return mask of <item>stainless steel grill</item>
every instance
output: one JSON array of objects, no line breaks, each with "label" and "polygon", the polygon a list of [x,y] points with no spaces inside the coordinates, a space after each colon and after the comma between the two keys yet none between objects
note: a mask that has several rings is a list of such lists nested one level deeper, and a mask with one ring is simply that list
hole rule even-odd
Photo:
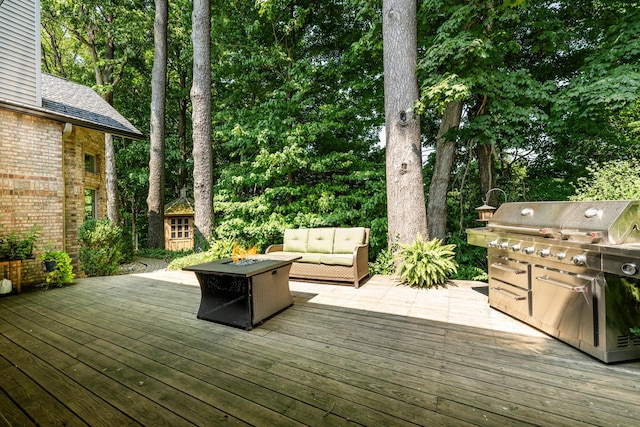
[{"label": "stainless steel grill", "polygon": [[640,337],[632,333],[633,328],[640,328],[640,201],[598,201],[594,202],[531,202],[505,203],[496,211],[485,227],[467,229],[468,243],[488,248],[489,305],[543,331],[607,363],[629,360],[640,358]]}]

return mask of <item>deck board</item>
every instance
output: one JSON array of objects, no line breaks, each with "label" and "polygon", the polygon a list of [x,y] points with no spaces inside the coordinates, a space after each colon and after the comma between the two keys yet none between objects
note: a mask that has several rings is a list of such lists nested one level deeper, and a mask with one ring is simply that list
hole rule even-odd
[{"label": "deck board", "polygon": [[397,286],[385,278],[375,277],[358,290],[348,287],[291,282],[296,304],[250,332],[196,319],[200,293],[192,273],[162,273],[83,279],[66,288],[29,292],[0,298],[0,425],[389,425],[515,425],[573,426],[578,425],[635,425],[640,417],[640,361],[607,365],[488,307],[480,285],[423,291]]}]

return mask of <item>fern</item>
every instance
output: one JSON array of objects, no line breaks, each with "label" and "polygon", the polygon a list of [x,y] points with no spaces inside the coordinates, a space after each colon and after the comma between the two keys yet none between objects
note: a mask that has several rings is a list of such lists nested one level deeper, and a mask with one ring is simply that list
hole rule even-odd
[{"label": "fern", "polygon": [[400,262],[398,266],[397,273],[400,278],[401,282],[413,287],[427,288],[443,286],[449,277],[457,272],[457,264],[454,259],[455,255],[455,245],[451,244],[443,245],[439,239],[435,239],[425,242],[419,233],[416,240],[409,244],[400,245],[400,249],[398,255]]}]

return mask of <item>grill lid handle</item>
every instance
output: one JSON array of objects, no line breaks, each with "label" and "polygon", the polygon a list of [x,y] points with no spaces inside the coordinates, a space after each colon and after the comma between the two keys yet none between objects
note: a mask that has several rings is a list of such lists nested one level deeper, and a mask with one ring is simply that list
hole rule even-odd
[{"label": "grill lid handle", "polygon": [[601,217],[603,213],[602,209],[594,208],[589,208],[584,212],[584,216],[587,218]]}]

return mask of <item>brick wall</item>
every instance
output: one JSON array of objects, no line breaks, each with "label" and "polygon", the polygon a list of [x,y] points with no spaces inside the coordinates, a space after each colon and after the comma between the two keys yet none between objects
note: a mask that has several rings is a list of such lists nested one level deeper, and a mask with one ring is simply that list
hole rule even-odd
[{"label": "brick wall", "polygon": [[[0,110],[0,235],[6,235],[13,231],[22,233],[34,226],[41,226],[41,235],[36,245],[35,257],[42,251],[43,246],[50,243],[58,247],[62,247],[63,225],[63,206],[64,188],[62,162],[61,137],[62,129],[60,124],[30,116]],[[22,284],[41,283],[44,276],[39,263],[34,260],[25,260],[22,267]]]},{"label": "brick wall", "polygon": [[[47,245],[66,250],[73,259],[74,269],[77,274],[78,254],[77,231],[85,218],[84,190],[87,186],[96,190],[98,202],[98,217],[106,217],[106,197],[104,181],[104,133],[76,127],[63,141],[63,124],[45,119],[0,110],[0,236],[14,231],[21,233],[35,226],[41,227],[41,235],[36,245],[36,258]],[[35,260],[25,260],[22,269],[22,285],[42,284],[44,276],[40,263]],[[96,155],[98,173],[93,174],[84,172],[84,151]],[[5,272],[0,268],[0,276]]]},{"label": "brick wall", "polygon": [[[66,231],[66,249],[73,261],[74,267],[78,265],[79,248],[77,240],[79,229],[85,219],[85,188],[90,188],[96,190],[97,206],[97,218],[106,218],[106,190],[104,174],[105,167],[104,160],[104,134],[99,132],[74,126],[72,133],[64,141],[64,148],[66,187],[66,219],[65,223]],[[85,173],[84,153],[96,155],[96,173]]]}]

